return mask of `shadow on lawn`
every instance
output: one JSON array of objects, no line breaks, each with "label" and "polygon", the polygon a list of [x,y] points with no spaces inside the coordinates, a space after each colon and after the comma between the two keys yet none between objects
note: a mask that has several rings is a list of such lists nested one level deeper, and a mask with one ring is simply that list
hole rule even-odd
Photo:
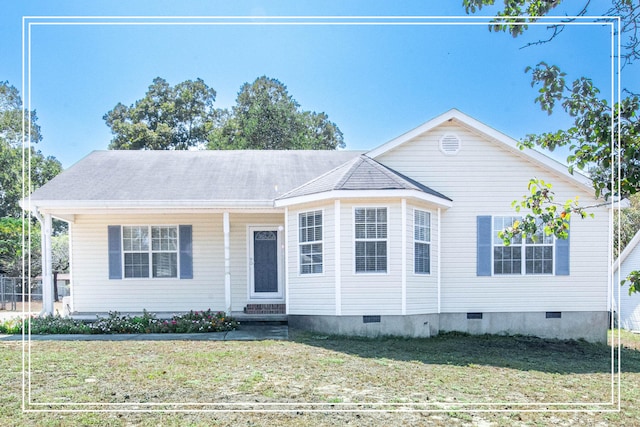
[{"label": "shadow on lawn", "polygon": [[[604,344],[594,344],[583,341],[547,339],[525,336],[468,335],[457,333],[449,333],[426,339],[417,339],[386,337],[372,339],[368,338],[337,336],[330,336],[289,330],[291,341],[366,358],[421,362],[425,364],[452,365],[458,366],[483,365],[529,371],[564,374],[611,373],[612,348]],[[640,373],[640,351],[623,346],[621,352],[622,372]],[[616,365],[618,352],[616,347]]]}]

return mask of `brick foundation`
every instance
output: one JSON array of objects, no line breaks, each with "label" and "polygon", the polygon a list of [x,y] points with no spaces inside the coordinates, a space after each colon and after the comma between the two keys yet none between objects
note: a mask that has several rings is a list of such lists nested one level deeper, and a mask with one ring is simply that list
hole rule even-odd
[{"label": "brick foundation", "polygon": [[286,304],[248,304],[244,309],[244,314],[286,314]]}]

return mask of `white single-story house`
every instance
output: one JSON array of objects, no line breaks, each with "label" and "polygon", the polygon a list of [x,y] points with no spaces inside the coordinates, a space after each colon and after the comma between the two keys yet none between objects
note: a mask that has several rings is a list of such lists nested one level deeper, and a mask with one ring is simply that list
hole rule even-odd
[{"label": "white single-story house", "polygon": [[619,316],[619,326],[624,329],[636,331],[640,331],[640,293],[628,294],[628,283],[624,286],[620,286],[620,282],[626,278],[632,271],[640,270],[640,232],[639,230],[620,254],[618,258],[614,263],[614,280],[613,284],[614,290],[614,306],[616,311]]},{"label": "white single-story house", "polygon": [[343,151],[95,151],[34,192],[24,204],[43,222],[46,271],[52,216],[69,222],[72,284],[70,303],[72,315],[108,312],[174,312],[209,309],[235,313],[285,313],[290,326],[340,334],[430,336],[442,331],[520,334],[605,341],[608,324],[609,214],[607,207],[596,208],[594,218],[571,220],[570,239],[522,239],[505,248],[496,233],[517,216],[510,204],[526,194],[529,179],[536,177],[552,183],[558,201],[579,196],[584,206],[596,203],[589,178],[568,172],[566,166],[534,150],[519,150],[514,139],[454,109],[368,152]]}]

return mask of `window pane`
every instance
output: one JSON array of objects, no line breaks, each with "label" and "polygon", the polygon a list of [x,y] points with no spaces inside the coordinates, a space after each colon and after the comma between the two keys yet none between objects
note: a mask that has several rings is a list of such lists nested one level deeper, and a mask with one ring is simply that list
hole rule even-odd
[{"label": "window pane", "polygon": [[300,245],[300,274],[322,273],[323,257],[323,252],[322,244],[307,244],[303,245]]},{"label": "window pane", "polygon": [[512,246],[506,247],[502,246],[502,247],[494,247],[494,274],[521,274],[521,247],[516,247]]},{"label": "window pane", "polygon": [[386,239],[387,235],[387,227],[386,223],[382,224],[378,224],[377,229],[377,236],[375,237],[379,238]]},{"label": "window pane", "polygon": [[148,253],[124,253],[124,260],[125,263],[124,268],[124,278],[149,278],[149,260]]},{"label": "window pane", "polygon": [[425,243],[420,243],[416,242],[415,244],[414,269],[415,273],[430,273],[430,245]]},{"label": "window pane", "polygon": [[376,259],[377,263],[375,272],[385,272],[387,271],[386,260],[387,262],[386,256],[380,256],[376,257]]},{"label": "window pane", "polygon": [[145,251],[149,249],[149,235],[148,227],[132,226],[124,226],[123,229],[123,251]]},{"label": "window pane", "polygon": [[414,236],[415,240],[423,241],[427,242],[430,241],[430,213],[423,211],[415,210],[414,219]]},{"label": "window pane", "polygon": [[366,238],[370,239],[374,239],[377,237],[376,228],[376,224],[374,223],[367,223],[366,226]]},{"label": "window pane", "polygon": [[170,278],[177,277],[177,253],[154,253],[152,257],[153,259],[153,278]]},{"label": "window pane", "polygon": [[376,210],[374,209],[366,209],[365,212],[366,222],[369,223],[375,223],[376,221]]},{"label": "window pane", "polygon": [[152,227],[152,251],[177,251],[177,232],[176,227]]}]

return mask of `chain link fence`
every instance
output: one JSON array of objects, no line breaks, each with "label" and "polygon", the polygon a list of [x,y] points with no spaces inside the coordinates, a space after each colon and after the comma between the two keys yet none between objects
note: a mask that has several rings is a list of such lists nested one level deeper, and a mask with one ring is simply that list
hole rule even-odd
[{"label": "chain link fence", "polygon": [[42,282],[31,279],[25,279],[18,277],[10,277],[0,276],[0,310],[21,311],[24,303],[34,302],[41,306],[42,300]]}]

